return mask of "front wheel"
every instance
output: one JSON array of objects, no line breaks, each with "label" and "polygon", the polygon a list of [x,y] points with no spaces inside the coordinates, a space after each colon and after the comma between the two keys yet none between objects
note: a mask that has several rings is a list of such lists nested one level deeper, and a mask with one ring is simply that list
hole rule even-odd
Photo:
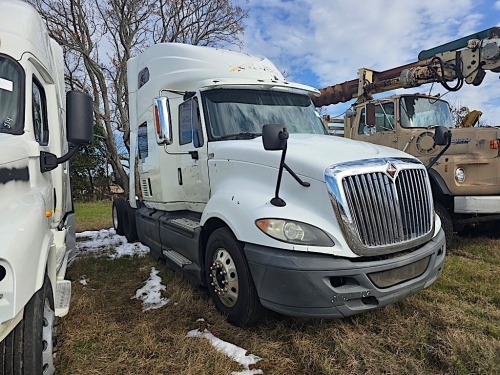
[{"label": "front wheel", "polygon": [[24,316],[22,320],[0,345],[0,373],[5,375],[9,374],[54,374],[55,370],[54,361],[54,348],[56,341],[56,321],[51,284],[47,276],[41,289],[33,296],[24,309]]},{"label": "front wheel", "polygon": [[254,285],[248,265],[244,255],[242,246],[235,238],[231,231],[227,228],[221,228],[214,231],[207,242],[207,248],[205,260],[206,277],[209,293],[219,311],[223,314],[227,316],[229,322],[240,327],[250,325],[258,320],[262,312],[262,307]]},{"label": "front wheel", "polygon": [[441,224],[445,234],[446,241],[448,245],[451,243],[453,236],[454,230],[453,226],[453,222],[450,214],[446,208],[440,203],[435,202],[435,210],[436,214],[440,217],[441,221]]}]

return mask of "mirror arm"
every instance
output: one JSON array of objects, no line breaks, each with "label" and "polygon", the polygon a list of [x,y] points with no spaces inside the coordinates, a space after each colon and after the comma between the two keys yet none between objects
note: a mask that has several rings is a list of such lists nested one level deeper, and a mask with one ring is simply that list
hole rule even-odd
[{"label": "mirror arm", "polygon": [[448,137],[448,141],[446,146],[433,158],[430,161],[426,168],[428,170],[430,170],[432,166],[436,163],[443,154],[447,151],[451,144],[451,135]]},{"label": "mirror arm", "polygon": [[71,159],[76,153],[79,149],[81,147],[77,145],[73,145],[67,153],[59,158],[52,153],[43,151],[40,152],[40,169],[42,173],[55,169],[58,165],[63,163]]},{"label": "mirror arm", "polygon": [[285,165],[285,160],[287,145],[285,139],[285,142],[282,153],[281,158],[278,174],[278,176],[276,188],[275,193],[275,197],[271,199],[271,204],[278,207],[283,207],[287,204],[284,200],[279,197],[279,192],[282,178],[283,170],[286,164]]},{"label": "mirror arm", "polygon": [[301,185],[305,187],[309,187],[310,185],[310,183],[309,182],[305,182],[298,177],[288,165],[284,163],[284,167],[297,182]]}]

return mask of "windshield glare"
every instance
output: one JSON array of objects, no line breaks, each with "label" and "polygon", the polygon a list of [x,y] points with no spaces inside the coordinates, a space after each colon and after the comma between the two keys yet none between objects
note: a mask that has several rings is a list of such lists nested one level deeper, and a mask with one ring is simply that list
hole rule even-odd
[{"label": "windshield glare", "polygon": [[23,130],[23,102],[24,72],[17,62],[5,56],[0,56],[0,132],[14,134],[22,134]]},{"label": "windshield glare", "polygon": [[448,128],[454,128],[454,124],[449,106],[447,102],[438,99],[415,96],[405,96],[400,99],[400,108],[401,126],[408,128],[427,128],[437,126],[444,126]]},{"label": "windshield glare", "polygon": [[326,130],[309,97],[305,95],[287,92],[264,90],[236,89],[216,89],[202,93],[206,114],[207,126],[211,139],[216,140],[232,135],[243,134],[261,134],[263,125],[268,124],[280,124],[287,128],[289,133],[321,134],[326,134]]}]

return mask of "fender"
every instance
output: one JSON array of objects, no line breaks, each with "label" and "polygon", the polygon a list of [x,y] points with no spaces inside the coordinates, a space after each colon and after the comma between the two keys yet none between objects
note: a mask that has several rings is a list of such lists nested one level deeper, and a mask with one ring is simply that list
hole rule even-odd
[{"label": "fender", "polygon": [[4,218],[0,233],[3,251],[0,259],[2,263],[8,264],[7,273],[2,283],[0,292],[3,296],[7,308],[1,310],[0,323],[12,318],[21,312],[34,293],[42,287],[53,236],[49,228],[48,220],[45,216],[45,204],[40,189],[32,189],[16,202],[11,203],[0,217]]},{"label": "fender", "polygon": [[[230,168],[225,168],[222,161],[217,161],[217,171],[211,174],[211,182],[214,182],[211,196],[203,212],[200,223],[203,227],[210,218],[216,218],[225,222],[239,241],[288,250],[307,251],[348,256],[353,256],[342,234],[331,206],[324,182],[302,176],[310,183],[311,187],[304,187],[299,184],[288,173],[284,172],[280,196],[288,203],[283,207],[277,207],[271,204],[270,200],[274,197],[274,183],[268,183],[277,179],[277,169],[265,167],[249,163],[225,162],[233,164]],[[331,236],[336,245],[332,247],[316,247],[292,244],[274,239],[265,234],[256,226],[255,221],[262,218],[280,218],[305,222],[320,228]],[[232,173],[236,167],[240,173]]]},{"label": "fender", "polygon": [[433,189],[438,188],[439,190],[440,191],[435,191],[433,190],[433,194],[434,196],[439,195],[451,196],[452,194],[445,182],[439,173],[432,168],[428,170],[428,171],[431,182],[431,187],[432,185]]}]

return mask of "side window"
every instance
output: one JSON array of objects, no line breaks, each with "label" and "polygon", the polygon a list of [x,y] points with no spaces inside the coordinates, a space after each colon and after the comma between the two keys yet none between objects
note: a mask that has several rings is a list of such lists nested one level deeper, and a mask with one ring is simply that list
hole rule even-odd
[{"label": "side window", "polygon": [[32,112],[34,131],[36,141],[42,145],[47,145],[49,140],[49,134],[47,118],[47,106],[45,92],[43,87],[37,79],[33,75],[32,94]]},{"label": "side window", "polygon": [[193,143],[194,147],[197,148],[203,146],[204,142],[201,127],[200,114],[197,97],[193,97],[182,103],[179,107],[179,144],[182,145]]},{"label": "side window", "polygon": [[390,102],[376,107],[376,127],[377,131],[387,131],[394,130],[394,103]]},{"label": "side window", "polygon": [[147,158],[148,154],[148,140],[147,127],[147,123],[145,122],[139,126],[138,129],[138,151],[139,159],[143,160],[143,159]]},{"label": "side window", "polygon": [[359,121],[358,128],[358,134],[363,134],[368,135],[377,132],[394,130],[394,103],[390,102],[391,103],[377,104],[375,108],[376,124],[375,128],[370,128],[365,125],[365,109],[362,110]]}]

